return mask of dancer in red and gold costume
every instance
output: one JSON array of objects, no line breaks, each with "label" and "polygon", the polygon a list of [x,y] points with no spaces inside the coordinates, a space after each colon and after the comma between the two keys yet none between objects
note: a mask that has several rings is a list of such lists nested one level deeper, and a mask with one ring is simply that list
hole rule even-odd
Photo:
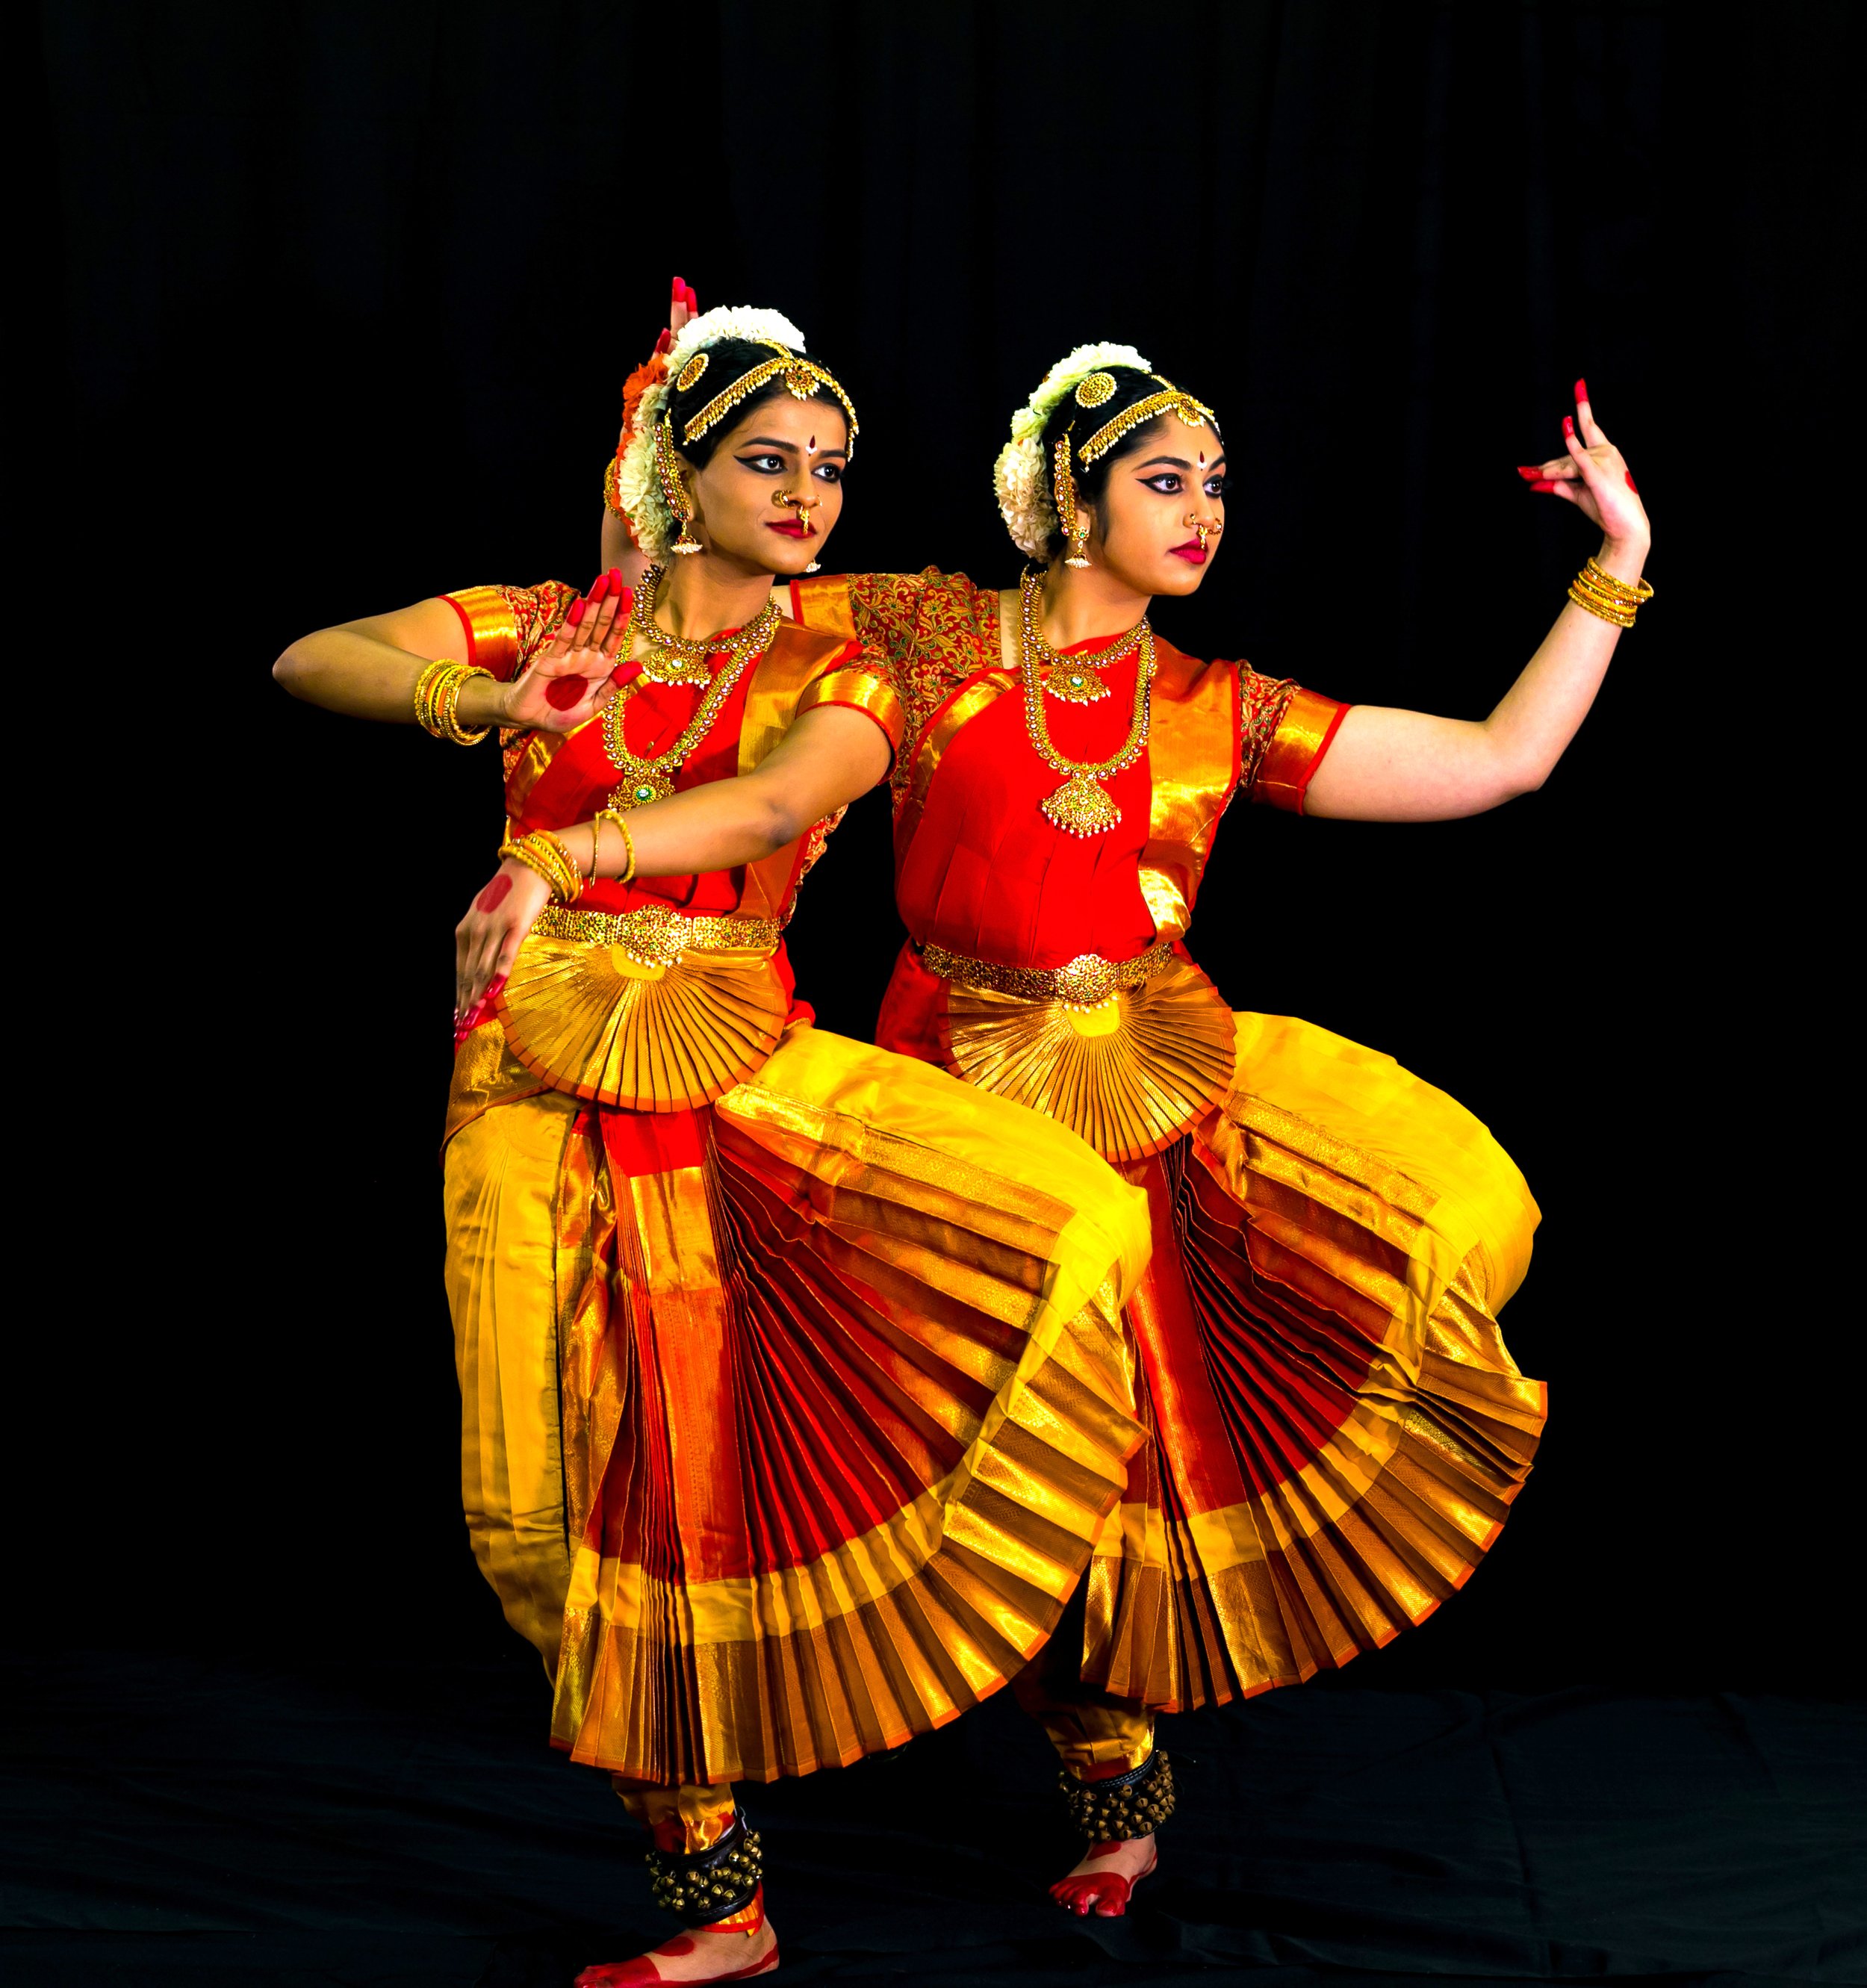
[{"label": "dancer in red and gold costume", "polygon": [[1054,1893],[1078,1912],[1117,1913],[1156,1861],[1153,1828],[1172,1809],[1171,1770],[1153,1744],[1153,1712],[1226,1702],[1339,1665],[1423,1619],[1472,1574],[1524,1481],[1546,1412],[1544,1388],[1520,1374],[1500,1337],[1496,1316],[1525,1273],[1537,1211],[1519,1170],[1470,1112],[1385,1056],[1294,1018],[1232,1010],[1185,945],[1219,820],[1236,797],[1307,813],[1402,821],[1478,813],[1541,783],[1587,712],[1619,635],[1645,597],[1646,516],[1580,384],[1561,457],[1522,471],[1527,482],[1577,504],[1605,535],[1547,637],[1488,720],[1472,723],[1339,702],[1236,663],[1187,657],[1152,631],[1152,597],[1193,592],[1223,540],[1226,459],[1217,416],[1122,346],[1073,353],[1018,414],[996,473],[1003,513],[1030,566],[1020,590],[992,591],[941,571],[794,580],[795,618],[888,654],[908,712],[895,782],[897,901],[910,935],[884,1001],[878,1040],[1067,1124],[1147,1192],[1154,1231],[1150,1268],[1126,1310],[1148,1438],[1101,1536],[1073,1619],[1018,1684],[1062,1757],[1064,1792],[1091,1848]]},{"label": "dancer in red and gold costume", "polygon": [[579,599],[563,587],[476,587],[304,638],[277,666],[293,693],[357,715],[418,722],[462,745],[504,727],[507,833],[499,867],[458,927],[458,1046],[445,1147],[448,1277],[464,1408],[463,1496],[478,1563],[553,1679],[555,1743],[604,1770],[654,1835],[654,1891],[690,1928],[649,1955],[587,1971],[586,1984],[739,1979],[777,1966],[758,1855],[730,1786],[848,1763],[946,1722],[1016,1675],[1060,1616],[1142,1441],[1118,1317],[1148,1249],[1145,1202],[1071,1132],[913,1060],[818,1031],[795,997],[781,934],[800,883],[844,804],[885,776],[903,722],[890,672],[859,640],[781,620],[772,578],[803,570],[834,524],[857,422],[845,394],[775,313],[731,310],[695,319],[637,387],[631,431],[610,482],[655,568],[632,597],[612,573]]}]

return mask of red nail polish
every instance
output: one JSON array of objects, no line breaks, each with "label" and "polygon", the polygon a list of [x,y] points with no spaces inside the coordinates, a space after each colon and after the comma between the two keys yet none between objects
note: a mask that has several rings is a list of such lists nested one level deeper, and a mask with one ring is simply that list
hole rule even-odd
[{"label": "red nail polish", "polygon": [[685,292],[687,306],[691,313],[697,316],[700,313],[697,292],[691,285],[686,286]]},{"label": "red nail polish", "polygon": [[671,349],[673,333],[665,326],[658,334],[654,350],[657,355],[664,355]]},{"label": "red nail polish", "polygon": [[1566,435],[1572,437],[1575,434],[1575,424],[1572,416],[1564,416],[1564,430]]},{"label": "red nail polish", "polygon": [[607,575],[599,576],[589,591],[588,600],[593,607],[600,604],[607,596],[609,584]]},{"label": "red nail polish", "polygon": [[678,303],[685,302],[684,292],[685,289],[684,280],[679,275],[673,276],[671,287],[671,301]]},{"label": "red nail polish", "polygon": [[1589,396],[1585,379],[1578,378],[1574,384],[1574,397],[1578,402],[1588,401]]},{"label": "red nail polish", "polygon": [[624,591],[622,577],[620,569],[613,567],[609,570],[607,576],[610,591],[619,593]]},{"label": "red nail polish", "polygon": [[1517,474],[1527,479],[1534,479],[1541,477],[1542,474],[1541,465],[1518,465]]},{"label": "red nail polish", "polygon": [[1628,487],[1638,495],[1638,487],[1630,471],[1624,471],[1625,479]]},{"label": "red nail polish", "polygon": [[1529,488],[1534,491],[1543,492],[1553,491],[1558,485],[1554,479],[1539,479],[1530,484]]},{"label": "red nail polish", "polygon": [[573,602],[565,616],[566,624],[573,627],[580,624],[584,611],[585,601],[580,597]]},{"label": "red nail polish", "polygon": [[627,616],[632,610],[634,597],[632,588],[618,581],[619,591],[617,611],[618,619]]}]

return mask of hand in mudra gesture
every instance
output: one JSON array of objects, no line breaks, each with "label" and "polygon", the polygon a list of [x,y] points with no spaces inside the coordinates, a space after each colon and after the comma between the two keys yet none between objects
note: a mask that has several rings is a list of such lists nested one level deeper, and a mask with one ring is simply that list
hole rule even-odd
[{"label": "hand in mudra gesture", "polygon": [[1520,465],[1518,472],[1533,490],[1548,493],[1575,505],[1603,531],[1604,537],[1612,543],[1645,546],[1650,543],[1651,526],[1624,458],[1595,421],[1585,380],[1575,382],[1576,414],[1564,420],[1566,456],[1534,465]]},{"label": "hand in mudra gesture", "polygon": [[552,640],[535,653],[525,671],[506,688],[501,721],[504,725],[557,733],[571,732],[600,712],[617,694],[612,679],[634,597],[614,568],[598,579],[587,593],[573,604]]}]

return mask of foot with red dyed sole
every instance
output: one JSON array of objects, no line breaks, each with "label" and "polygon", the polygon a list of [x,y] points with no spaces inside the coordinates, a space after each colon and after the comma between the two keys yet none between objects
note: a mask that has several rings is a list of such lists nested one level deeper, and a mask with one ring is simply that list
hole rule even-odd
[{"label": "foot with red dyed sole", "polygon": [[678,1935],[648,1953],[619,1963],[595,1965],[577,1975],[573,1988],[652,1988],[658,1983],[700,1984],[738,1981],[774,1973],[780,1964],[776,1937],[768,1921],[751,1935],[696,1929]]},{"label": "foot with red dyed sole", "polygon": [[1050,1888],[1050,1895],[1061,1905],[1081,1916],[1125,1916],[1135,1886],[1155,1871],[1158,1861],[1154,1836],[1143,1838],[1093,1844],[1073,1870]]}]

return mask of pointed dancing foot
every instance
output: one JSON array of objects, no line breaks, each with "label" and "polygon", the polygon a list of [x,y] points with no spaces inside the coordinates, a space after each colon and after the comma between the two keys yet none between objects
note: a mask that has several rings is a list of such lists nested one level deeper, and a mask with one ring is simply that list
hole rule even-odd
[{"label": "pointed dancing foot", "polygon": [[679,1934],[648,1953],[620,1963],[597,1965],[586,1969],[576,1976],[574,1988],[653,1988],[655,1983],[676,1983],[698,1985],[737,1981],[771,1973],[778,1968],[780,1959],[776,1935],[767,1920],[752,1936],[698,1929]]},{"label": "pointed dancing foot", "polygon": [[1138,1838],[1094,1844],[1070,1872],[1050,1887],[1050,1895],[1060,1905],[1080,1915],[1124,1916],[1135,1886],[1154,1871],[1158,1862],[1155,1838],[1152,1834]]}]

